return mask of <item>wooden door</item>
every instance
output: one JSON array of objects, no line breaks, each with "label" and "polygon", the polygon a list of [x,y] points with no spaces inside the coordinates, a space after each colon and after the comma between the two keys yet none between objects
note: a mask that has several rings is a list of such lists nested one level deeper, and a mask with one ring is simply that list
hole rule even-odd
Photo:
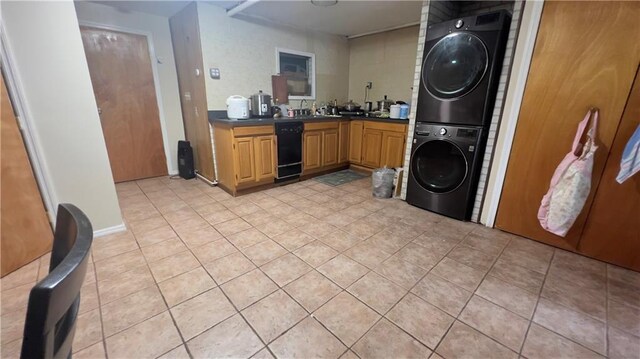
[{"label": "wooden door", "polygon": [[248,182],[252,182],[256,181],[255,165],[256,161],[253,137],[241,137],[239,138],[234,138],[234,143],[233,147],[234,151],[234,156],[236,185]]},{"label": "wooden door", "polygon": [[173,47],[179,86],[182,112],[186,139],[191,142],[194,154],[195,168],[200,175],[212,181],[216,179],[213,157],[213,149],[211,143],[211,134],[208,119],[208,110],[206,94],[204,68],[196,2],[192,2],[169,19]]},{"label": "wooden door", "polygon": [[383,133],[382,146],[382,155],[381,166],[386,166],[390,168],[402,167],[405,151],[405,137],[404,133],[384,131]]},{"label": "wooden door", "polygon": [[30,162],[5,84],[2,77],[0,108],[1,113],[0,120],[0,154],[0,180],[2,184],[0,192],[0,214],[1,220],[0,237],[1,277],[36,259],[50,250],[52,242],[52,231],[48,218],[32,169]]},{"label": "wooden door", "polygon": [[256,181],[260,181],[266,179],[272,179],[275,177],[276,165],[276,160],[274,147],[275,140],[275,136],[271,135],[266,136],[258,136],[254,137],[255,158],[256,170]]},{"label": "wooden door", "polygon": [[304,133],[303,138],[303,170],[304,172],[322,167],[322,131],[309,131]]},{"label": "wooden door", "polygon": [[322,166],[329,166],[334,165],[338,163],[339,140],[338,135],[338,129],[331,129],[329,130],[324,130],[323,133],[322,150],[323,154],[322,159]]},{"label": "wooden door", "polygon": [[615,179],[618,174],[623,151],[629,139],[640,124],[640,75],[636,73],[636,78],[608,158],[578,246],[579,251],[589,256],[635,270],[640,271],[640,205],[640,174],[636,174],[621,184],[617,183]]},{"label": "wooden door", "polygon": [[112,172],[115,182],[119,182],[158,176],[167,175],[167,169],[155,87],[148,44],[145,36],[87,27],[81,27],[82,38],[89,68]]},{"label": "wooden door", "polygon": [[348,159],[350,163],[359,164],[362,162],[362,155],[363,133],[363,121],[353,121],[350,123],[349,136],[349,155]]},{"label": "wooden door", "polygon": [[340,163],[344,163],[349,161],[349,129],[350,125],[348,121],[344,121],[339,123],[339,138],[338,161]]},{"label": "wooden door", "polygon": [[362,157],[362,165],[373,168],[379,168],[381,163],[383,131],[365,128],[363,132]]},{"label": "wooden door", "polygon": [[[593,196],[597,187],[640,60],[640,21],[640,2],[578,2],[550,1],[545,3],[516,131],[498,211],[496,225],[500,229],[567,249],[575,249],[584,225]],[[596,152],[591,194],[581,214],[564,239],[543,230],[538,221],[537,214],[541,199],[548,189],[550,180],[555,169],[570,149],[577,126],[591,106],[600,108],[600,122],[597,135],[599,148]]]}]

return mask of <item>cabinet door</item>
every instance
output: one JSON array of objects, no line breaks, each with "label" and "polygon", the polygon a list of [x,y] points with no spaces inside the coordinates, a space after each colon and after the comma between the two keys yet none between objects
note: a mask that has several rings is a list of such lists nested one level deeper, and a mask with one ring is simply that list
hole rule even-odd
[{"label": "cabinet door", "polygon": [[[505,178],[495,225],[503,230],[566,249],[575,250],[596,190],[628,97],[640,59],[640,42],[637,35],[640,31],[640,2],[587,2],[547,1],[544,5],[535,47],[529,71]],[[541,200],[549,187],[549,183],[556,168],[570,149],[578,124],[592,105],[600,109],[600,119],[597,131],[599,149],[595,152],[591,192],[583,210],[571,229],[564,238],[547,232],[540,226],[537,215]]]},{"label": "cabinet door", "polygon": [[589,256],[635,270],[640,272],[640,228],[638,224],[640,217],[640,173],[629,178],[621,184],[617,183],[615,179],[620,169],[620,163],[626,143],[640,124],[640,72],[636,78],[631,94],[628,101],[608,158],[578,246],[578,251]]},{"label": "cabinet door", "polygon": [[303,171],[307,171],[315,169],[320,168],[322,164],[322,131],[309,131],[304,133],[303,138]]},{"label": "cabinet door", "polygon": [[256,181],[255,168],[255,163],[254,142],[253,137],[242,137],[238,138],[234,138],[234,155],[236,184],[251,182]]},{"label": "cabinet door", "polygon": [[339,129],[339,138],[338,161],[339,163],[343,163],[348,162],[349,158],[349,129],[350,125],[349,122],[343,121],[345,122],[340,122]]},{"label": "cabinet door", "polygon": [[256,175],[256,181],[273,178],[275,177],[275,153],[274,146],[275,138],[272,134],[267,136],[258,136],[254,137],[255,155],[255,163],[256,167],[255,171]]},{"label": "cabinet door", "polygon": [[405,136],[403,133],[384,131],[383,136],[382,153],[381,166],[386,166],[390,168],[400,167],[403,165],[403,161],[405,152]]},{"label": "cabinet door", "polygon": [[363,133],[363,121],[353,121],[350,123],[349,136],[349,154],[348,159],[350,163],[360,164],[362,161],[362,155]]},{"label": "cabinet door", "polygon": [[323,131],[322,152],[323,150],[322,162],[322,166],[327,166],[334,165],[338,163],[338,147],[339,143],[338,136],[338,131],[339,130],[335,129]]},{"label": "cabinet door", "polygon": [[365,128],[363,132],[362,157],[362,165],[367,167],[376,168],[380,167],[381,161],[382,147],[383,131]]}]

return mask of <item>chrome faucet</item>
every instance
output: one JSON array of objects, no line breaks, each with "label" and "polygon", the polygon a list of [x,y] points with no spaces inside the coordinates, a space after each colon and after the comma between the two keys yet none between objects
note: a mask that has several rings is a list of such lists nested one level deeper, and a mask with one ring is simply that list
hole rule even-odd
[{"label": "chrome faucet", "polygon": [[303,103],[307,103],[308,106],[308,102],[307,99],[302,99],[300,102],[300,110],[304,109],[303,108]]}]

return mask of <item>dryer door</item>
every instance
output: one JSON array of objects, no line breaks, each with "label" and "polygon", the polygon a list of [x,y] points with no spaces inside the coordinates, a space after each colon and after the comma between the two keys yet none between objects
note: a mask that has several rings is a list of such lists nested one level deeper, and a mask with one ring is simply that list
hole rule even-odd
[{"label": "dryer door", "polygon": [[436,43],[425,57],[422,69],[422,84],[431,95],[441,99],[451,99],[463,96],[473,90],[482,79],[488,68],[489,57],[485,44],[476,36],[470,33],[460,32],[447,35]]},{"label": "dryer door", "polygon": [[411,160],[411,172],[414,178],[419,185],[430,192],[439,193],[445,193],[450,192],[458,188],[466,179],[469,171],[467,161],[462,150],[454,143],[444,140],[436,140],[425,142],[416,149]]}]

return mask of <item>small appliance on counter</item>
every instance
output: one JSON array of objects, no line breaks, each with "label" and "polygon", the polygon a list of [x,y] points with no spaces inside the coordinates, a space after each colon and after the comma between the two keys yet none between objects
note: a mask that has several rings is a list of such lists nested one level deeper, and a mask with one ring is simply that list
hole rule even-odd
[{"label": "small appliance on counter", "polygon": [[377,101],[377,107],[378,105],[377,111],[389,111],[391,105],[395,104],[395,101],[387,99],[387,95],[385,95],[383,100],[381,100]]},{"label": "small appliance on counter", "polygon": [[392,119],[401,119],[401,105],[397,104],[395,104],[390,106],[390,110],[389,113],[390,113],[389,117]]},{"label": "small appliance on counter", "polygon": [[271,97],[269,94],[265,94],[261,89],[259,92],[251,96],[251,115],[254,117],[272,117],[271,104]]},{"label": "small appliance on counter", "polygon": [[230,119],[237,119],[235,120],[244,119],[250,119],[250,106],[249,99],[239,95],[229,96],[226,101],[227,109],[227,117]]}]

